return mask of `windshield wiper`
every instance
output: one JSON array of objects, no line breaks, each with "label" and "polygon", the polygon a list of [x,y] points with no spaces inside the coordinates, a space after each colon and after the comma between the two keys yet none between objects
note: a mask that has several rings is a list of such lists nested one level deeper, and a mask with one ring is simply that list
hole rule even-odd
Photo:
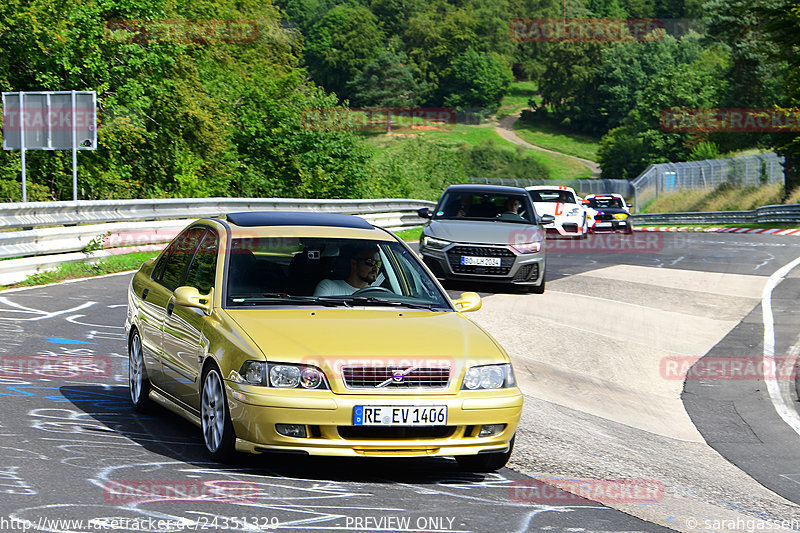
[{"label": "windshield wiper", "polygon": [[249,301],[253,303],[264,304],[282,304],[286,303],[299,304],[333,306],[337,306],[338,304],[327,299],[279,292],[270,292],[257,295],[243,295],[240,297],[231,297],[231,300],[236,303],[245,303]]},{"label": "windshield wiper", "polygon": [[356,296],[351,296],[338,299],[346,303],[352,303],[366,305],[383,305],[397,307],[406,307],[418,309],[434,310],[439,307],[432,304],[424,304],[407,302],[403,301],[387,300],[374,297]]}]

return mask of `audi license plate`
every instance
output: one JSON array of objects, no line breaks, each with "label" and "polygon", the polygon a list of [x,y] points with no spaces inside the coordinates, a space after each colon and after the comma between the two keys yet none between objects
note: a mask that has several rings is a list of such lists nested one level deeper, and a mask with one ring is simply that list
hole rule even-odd
[{"label": "audi license plate", "polygon": [[355,406],[353,424],[360,426],[383,426],[387,425],[406,426],[432,426],[447,425],[447,406]]},{"label": "audi license plate", "polygon": [[465,256],[461,256],[461,265],[470,266],[486,266],[497,267],[501,266],[501,259],[496,257],[483,257]]}]

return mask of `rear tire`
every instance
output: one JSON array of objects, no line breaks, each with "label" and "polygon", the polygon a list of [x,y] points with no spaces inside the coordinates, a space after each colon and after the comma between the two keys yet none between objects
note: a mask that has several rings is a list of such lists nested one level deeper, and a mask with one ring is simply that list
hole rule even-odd
[{"label": "rear tire", "polygon": [[141,339],[139,332],[134,329],[128,345],[129,357],[129,391],[134,410],[141,413],[147,412],[151,404],[148,396],[151,388],[144,360]]},{"label": "rear tire", "polygon": [[235,435],[227,403],[224,386],[222,379],[216,367],[212,366],[203,375],[201,395],[201,425],[205,447],[212,460],[223,463],[230,462],[235,454]]},{"label": "rear tire", "polygon": [[488,453],[470,456],[455,456],[460,469],[464,471],[483,473],[488,472],[493,472],[502,468],[507,464],[513,450],[515,437],[512,437],[507,451],[495,453]]}]

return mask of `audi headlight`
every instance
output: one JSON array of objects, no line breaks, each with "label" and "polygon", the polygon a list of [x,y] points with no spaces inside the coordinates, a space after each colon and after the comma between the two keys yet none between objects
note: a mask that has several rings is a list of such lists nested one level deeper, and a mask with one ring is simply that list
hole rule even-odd
[{"label": "audi headlight", "polygon": [[518,244],[511,245],[511,247],[520,254],[536,253],[541,250],[541,241],[528,243]]},{"label": "audi headlight", "polygon": [[485,389],[496,389],[513,387],[516,383],[515,378],[511,364],[492,365],[475,366],[468,369],[463,380],[462,389],[472,390]]},{"label": "audi headlight", "polygon": [[628,217],[628,215],[624,213],[617,213],[613,215],[614,219],[627,219]]},{"label": "audi headlight", "polygon": [[435,249],[442,249],[451,244],[449,241],[438,239],[428,236],[423,236],[422,243],[423,241],[423,246]]}]

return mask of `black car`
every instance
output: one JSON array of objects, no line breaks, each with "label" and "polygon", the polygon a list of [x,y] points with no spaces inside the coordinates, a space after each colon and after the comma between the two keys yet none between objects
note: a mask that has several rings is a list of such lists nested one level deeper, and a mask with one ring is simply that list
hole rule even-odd
[{"label": "black car", "polygon": [[594,194],[586,196],[582,203],[587,208],[590,221],[590,231],[595,233],[602,232],[621,232],[629,234],[633,233],[633,225],[630,217],[629,206],[620,195],[612,194]]}]

